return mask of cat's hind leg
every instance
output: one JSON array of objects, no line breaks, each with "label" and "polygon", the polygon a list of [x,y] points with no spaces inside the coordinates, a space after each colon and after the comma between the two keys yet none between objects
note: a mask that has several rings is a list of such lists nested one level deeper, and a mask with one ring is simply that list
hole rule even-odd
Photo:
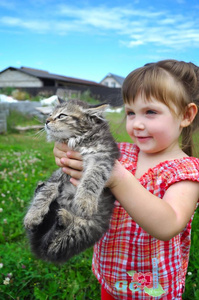
[{"label": "cat's hind leg", "polygon": [[63,208],[60,208],[57,215],[57,222],[60,227],[67,228],[69,225],[70,224],[73,222],[73,216],[70,212]]},{"label": "cat's hind leg", "polygon": [[[48,261],[61,263],[65,262],[73,256],[78,254],[94,244],[99,238],[102,234],[97,230],[100,230],[100,225],[96,231],[95,221],[82,219],[78,217],[71,215],[71,224],[70,220],[66,227],[58,228],[56,230],[53,239],[51,236],[51,241],[48,242],[48,246],[43,254],[43,258]],[[66,218],[65,212],[68,218],[70,213],[64,210],[60,210],[60,215],[62,219],[63,216],[63,224],[66,221],[65,216]]]}]

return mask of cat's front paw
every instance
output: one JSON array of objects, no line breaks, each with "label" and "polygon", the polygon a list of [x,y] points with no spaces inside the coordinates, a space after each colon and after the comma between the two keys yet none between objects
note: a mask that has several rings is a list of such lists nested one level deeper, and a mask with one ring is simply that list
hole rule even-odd
[{"label": "cat's front paw", "polygon": [[75,197],[74,206],[73,204],[73,209],[76,215],[86,218],[90,218],[93,214],[97,213],[97,201],[94,195],[87,194],[85,193],[84,195],[77,197]]}]

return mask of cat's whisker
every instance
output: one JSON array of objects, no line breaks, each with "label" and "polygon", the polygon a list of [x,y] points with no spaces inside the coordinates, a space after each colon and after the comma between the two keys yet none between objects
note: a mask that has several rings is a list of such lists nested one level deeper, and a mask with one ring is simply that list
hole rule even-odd
[{"label": "cat's whisker", "polygon": [[34,116],[34,120],[41,124],[45,123],[44,122],[44,120],[41,120],[38,116]]},{"label": "cat's whisker", "polygon": [[45,134],[45,128],[43,128],[41,129],[35,133],[33,135],[34,140],[35,139],[39,139],[41,137]]}]

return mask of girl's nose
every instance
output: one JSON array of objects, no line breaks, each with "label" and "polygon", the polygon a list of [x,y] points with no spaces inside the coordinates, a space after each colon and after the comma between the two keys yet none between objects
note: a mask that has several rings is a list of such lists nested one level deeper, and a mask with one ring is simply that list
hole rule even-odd
[{"label": "girl's nose", "polygon": [[136,129],[143,130],[145,128],[144,124],[140,118],[135,118],[133,124],[133,128]]}]

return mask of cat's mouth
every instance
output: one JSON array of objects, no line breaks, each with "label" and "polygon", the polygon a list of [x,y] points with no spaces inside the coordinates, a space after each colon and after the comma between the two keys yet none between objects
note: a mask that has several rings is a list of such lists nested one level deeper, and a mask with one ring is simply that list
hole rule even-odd
[{"label": "cat's mouth", "polygon": [[53,132],[54,131],[52,127],[48,125],[48,123],[45,124],[45,129],[47,133],[48,134]]},{"label": "cat's mouth", "polygon": [[65,140],[65,141],[72,137],[74,135],[68,130],[64,130],[60,128],[58,131],[58,129],[53,127],[54,126],[50,126],[50,124],[46,123],[45,125],[45,129],[47,136],[47,140],[50,141],[60,141]]}]

